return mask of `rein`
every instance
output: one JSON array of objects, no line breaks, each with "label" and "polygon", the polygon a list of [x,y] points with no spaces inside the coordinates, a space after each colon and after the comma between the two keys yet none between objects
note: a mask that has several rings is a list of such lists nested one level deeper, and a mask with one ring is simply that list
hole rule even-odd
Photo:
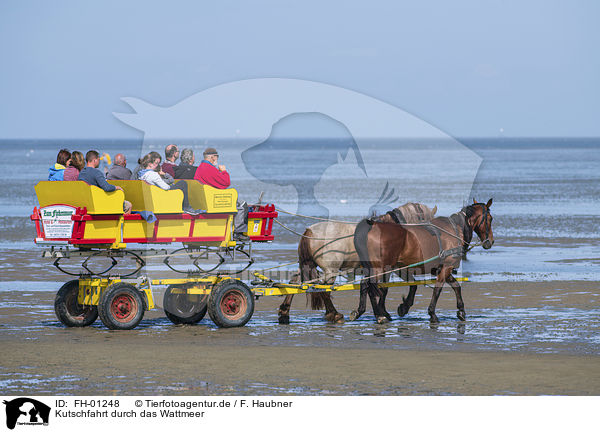
[{"label": "rein", "polygon": [[320,238],[311,236],[307,236],[298,232],[293,230],[277,220],[278,219],[272,219],[283,228],[288,231],[300,237],[312,239],[317,240],[339,240],[351,237],[355,236],[353,234],[340,237],[326,238]]}]

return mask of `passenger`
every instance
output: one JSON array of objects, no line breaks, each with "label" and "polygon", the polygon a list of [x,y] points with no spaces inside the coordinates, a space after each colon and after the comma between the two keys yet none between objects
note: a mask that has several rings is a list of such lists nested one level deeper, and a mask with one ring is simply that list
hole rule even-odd
[{"label": "passenger", "polygon": [[219,157],[217,150],[215,148],[209,147],[204,151],[203,155],[204,159],[198,167],[193,178],[203,184],[209,185],[218,189],[225,189],[230,186],[231,183],[229,174],[224,165],[216,165]]},{"label": "passenger", "polygon": [[131,179],[132,174],[131,170],[127,169],[126,166],[127,163],[126,158],[123,154],[119,153],[115,155],[114,162],[107,174],[106,178],[109,180],[127,180]]},{"label": "passenger", "polygon": [[[107,192],[112,192],[116,190],[124,190],[119,186],[111,185],[106,180],[102,172],[98,168],[100,161],[100,157],[98,152],[94,150],[91,150],[86,153],[86,166],[81,171],[77,179],[84,181],[90,185],[96,186]],[[128,201],[124,200],[123,205],[123,211],[125,215],[131,213],[132,204]]]},{"label": "passenger", "polygon": [[175,171],[174,171],[177,166],[175,163],[179,157],[179,151],[177,146],[173,144],[169,144],[165,149],[165,157],[166,159],[164,163],[162,164],[161,169],[163,172],[168,174],[175,179]]},{"label": "passenger", "polygon": [[142,163],[142,158],[139,158],[137,162],[139,164],[134,169],[130,178],[132,180],[138,180],[139,178],[139,170],[140,172],[143,168]]},{"label": "passenger", "polygon": [[[203,154],[204,159],[195,172],[194,179],[204,184],[220,189],[226,189],[231,183],[229,174],[224,165],[217,165],[219,156],[216,148],[208,147]],[[237,212],[234,218],[234,240],[239,241],[247,241],[251,239],[244,234],[248,229],[247,223],[248,219],[248,206],[246,202],[238,200],[236,204],[237,208]]]},{"label": "passenger", "polygon": [[84,155],[78,151],[74,151],[71,155],[71,161],[69,165],[64,172],[64,176],[63,180],[68,181],[77,181],[80,172],[85,166],[85,162]]},{"label": "passenger", "polygon": [[64,178],[64,173],[70,161],[71,157],[71,153],[66,149],[61,149],[57,156],[56,163],[53,167],[49,168],[48,181],[62,181]]},{"label": "passenger", "polygon": [[189,203],[188,194],[188,186],[185,181],[181,181],[175,184],[170,185],[165,182],[156,170],[160,164],[160,156],[157,158],[155,152],[151,152],[142,158],[142,163],[143,168],[138,174],[140,179],[151,185],[157,186],[164,190],[181,190],[183,193],[183,199],[182,208],[184,212],[193,215],[199,214],[200,212],[192,208]]},{"label": "passenger", "polygon": [[174,178],[177,179],[194,179],[194,177],[197,167],[193,165],[195,161],[195,157],[192,149],[186,148],[182,150],[180,159],[181,159],[180,165],[175,167],[174,170],[175,175]]},{"label": "passenger", "polygon": [[[160,168],[160,163],[162,159],[158,152],[153,151],[148,154],[152,155],[152,159],[159,159],[159,165],[156,170],[164,181],[169,185],[174,184],[174,178],[170,174],[163,172]],[[132,180],[136,180],[140,179],[139,172],[144,169],[143,164],[143,158],[138,159],[138,166],[134,170],[131,177]]]}]

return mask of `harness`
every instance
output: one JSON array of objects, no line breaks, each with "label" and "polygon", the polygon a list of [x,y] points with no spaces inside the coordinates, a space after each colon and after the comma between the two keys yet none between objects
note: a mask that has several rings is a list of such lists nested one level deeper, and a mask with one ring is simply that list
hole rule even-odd
[{"label": "harness", "polygon": [[[442,244],[441,238],[441,234],[442,230],[435,225],[431,223],[423,226],[430,234],[435,236],[438,242],[439,256],[440,260],[442,261],[451,256],[462,256],[463,250],[463,245],[453,248],[444,250]],[[463,224],[466,223],[466,214],[461,211],[461,212],[454,214],[448,218],[447,218],[454,230],[456,238],[460,238],[460,232],[457,223],[453,220],[453,216],[462,217]],[[462,241],[464,244],[464,239]]]},{"label": "harness", "polygon": [[398,208],[394,208],[394,209],[387,212],[388,215],[393,219],[395,223],[400,224],[406,223],[406,220],[402,213]]}]

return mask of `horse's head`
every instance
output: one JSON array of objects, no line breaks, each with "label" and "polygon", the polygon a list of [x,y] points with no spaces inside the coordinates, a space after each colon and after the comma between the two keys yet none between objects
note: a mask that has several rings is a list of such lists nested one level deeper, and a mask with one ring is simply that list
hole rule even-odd
[{"label": "horse's head", "polygon": [[483,248],[487,249],[491,248],[494,242],[492,227],[492,222],[493,218],[489,210],[492,204],[492,198],[485,204],[479,203],[474,199],[474,203],[465,209],[467,224],[475,231],[482,243]]}]

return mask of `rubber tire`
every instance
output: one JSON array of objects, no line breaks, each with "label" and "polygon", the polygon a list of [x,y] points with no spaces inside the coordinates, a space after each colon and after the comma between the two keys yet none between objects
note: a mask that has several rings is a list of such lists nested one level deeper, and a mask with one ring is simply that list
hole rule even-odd
[{"label": "rubber tire", "polygon": [[[112,330],[127,330],[135,328],[143,318],[146,307],[146,303],[141,292],[135,286],[128,283],[121,282],[109,286],[104,292],[99,302],[98,311],[100,318],[106,327]],[[117,305],[120,299],[123,308],[118,310]],[[119,318],[118,312],[123,315]]]},{"label": "rubber tire", "polygon": [[95,322],[98,316],[98,310],[96,306],[82,306],[77,303],[77,299],[79,291],[79,280],[72,280],[67,282],[60,288],[55,297],[54,307],[56,315],[60,322],[69,327],[83,327],[88,326]]},{"label": "rubber tire", "polygon": [[226,279],[213,286],[208,301],[208,312],[213,322],[219,327],[226,328],[243,326],[249,321],[253,314],[254,310],[254,295],[247,285],[240,281],[233,279]]},{"label": "rubber tire", "polygon": [[177,285],[173,286],[169,286],[165,292],[163,300],[163,307],[165,314],[170,321],[175,324],[195,324],[201,321],[207,313],[207,301],[208,295],[200,295],[199,302],[193,302],[187,301],[187,294],[172,294],[171,291],[174,288],[184,288],[184,285]]}]

